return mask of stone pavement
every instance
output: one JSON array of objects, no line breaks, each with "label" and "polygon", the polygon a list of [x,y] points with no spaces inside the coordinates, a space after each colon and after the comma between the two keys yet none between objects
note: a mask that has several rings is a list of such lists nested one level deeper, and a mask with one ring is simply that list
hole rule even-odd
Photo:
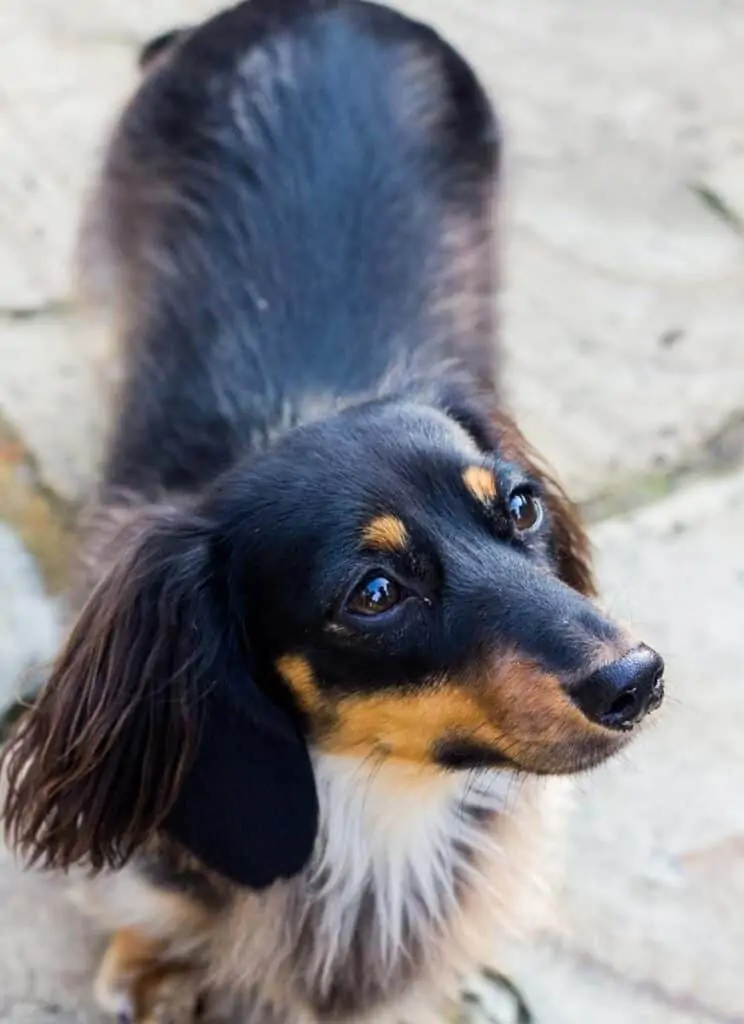
[{"label": "stone pavement", "polygon": [[[433,21],[473,59],[498,103],[506,133],[503,216],[505,252],[503,312],[510,397],[531,437],[550,456],[594,520],[605,597],[667,656],[670,699],[659,721],[626,757],[581,783],[560,922],[532,947],[515,947],[510,966],[543,1024],[744,1024],[744,683],[744,109],[744,0],[405,0],[405,9]],[[5,0],[0,5],[0,521],[0,700],[15,690],[24,668],[53,652],[59,629],[56,600],[63,586],[75,507],[92,486],[116,364],[110,338],[73,315],[70,269],[76,217],[106,125],[132,83],[135,47],[154,32],[203,14],[216,5],[200,0]],[[62,924],[50,887],[19,877],[7,858],[0,859],[0,1016],[39,1018],[34,1009],[72,1018],[80,1007],[86,938],[81,938],[79,967],[57,963],[57,951],[77,942],[74,922]]]}]

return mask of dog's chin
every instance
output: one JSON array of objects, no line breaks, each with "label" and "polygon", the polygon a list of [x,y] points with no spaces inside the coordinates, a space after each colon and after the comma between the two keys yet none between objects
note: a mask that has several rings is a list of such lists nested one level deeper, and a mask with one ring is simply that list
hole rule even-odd
[{"label": "dog's chin", "polygon": [[579,774],[596,768],[607,762],[627,746],[637,732],[621,733],[607,731],[606,735],[593,737],[584,744],[562,744],[556,747],[535,745],[534,750],[521,745],[518,755],[508,756],[501,751],[466,739],[444,740],[439,744],[436,754],[436,763],[440,768],[450,771],[503,770],[538,776],[558,776]]}]

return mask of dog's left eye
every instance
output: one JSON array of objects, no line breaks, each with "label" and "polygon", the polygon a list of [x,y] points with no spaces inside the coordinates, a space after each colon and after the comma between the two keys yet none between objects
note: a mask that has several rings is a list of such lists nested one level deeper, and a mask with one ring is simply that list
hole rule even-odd
[{"label": "dog's left eye", "polygon": [[351,593],[346,602],[346,610],[356,615],[369,616],[379,615],[390,610],[403,599],[403,590],[397,582],[386,576],[379,574],[375,574],[362,581]]},{"label": "dog's left eye", "polygon": [[517,490],[509,497],[508,508],[509,515],[516,530],[521,533],[532,531],[539,526],[543,518],[543,506],[539,498],[525,490]]}]

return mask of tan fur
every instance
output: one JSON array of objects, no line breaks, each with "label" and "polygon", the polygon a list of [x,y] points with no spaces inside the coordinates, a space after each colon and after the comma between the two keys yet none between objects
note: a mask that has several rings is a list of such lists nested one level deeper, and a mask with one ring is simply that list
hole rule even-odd
[{"label": "tan fur", "polygon": [[463,472],[463,480],[467,488],[476,500],[485,505],[489,505],[495,501],[498,491],[496,480],[492,471],[480,466],[470,466]]},{"label": "tan fur", "polygon": [[184,895],[155,886],[137,871],[128,870],[91,879],[76,879],[69,890],[69,898],[84,914],[111,935],[96,975],[93,990],[97,1005],[111,1015],[124,1015],[137,1024],[152,1024],[156,1021],[187,1022],[193,1018],[196,1002],[205,985],[204,951],[218,922],[218,915]]},{"label": "tan fur", "polygon": [[408,542],[408,533],[404,524],[400,519],[392,515],[386,515],[375,518],[365,526],[362,535],[363,544],[367,547],[378,550],[390,552],[399,552],[405,549]]},{"label": "tan fur", "polygon": [[318,715],[322,713],[324,706],[324,699],[318,688],[313,669],[308,659],[300,655],[286,655],[278,660],[276,666],[277,670],[292,692],[302,710],[309,715]]},{"label": "tan fur", "polygon": [[123,928],[114,933],[100,966],[94,988],[99,1005],[113,1013],[125,1014],[134,1021],[148,1024],[157,1020],[161,1003],[167,1002],[172,1015],[172,997],[185,988],[186,977],[194,972],[190,964],[167,961],[167,945],[149,940],[135,929]]},{"label": "tan fur", "polygon": [[[319,688],[311,663],[303,656],[286,656],[276,666],[310,720],[317,748],[330,753],[399,760],[427,766],[435,762],[438,744],[445,740],[466,741],[486,748],[524,770],[542,773],[564,773],[598,762],[623,745],[624,737],[590,722],[567,697],[560,681],[524,659],[509,655],[486,665],[473,665],[466,679],[434,681],[424,689],[353,695],[339,695]],[[625,652],[608,652],[600,649],[595,660],[597,665],[613,660]]]}]

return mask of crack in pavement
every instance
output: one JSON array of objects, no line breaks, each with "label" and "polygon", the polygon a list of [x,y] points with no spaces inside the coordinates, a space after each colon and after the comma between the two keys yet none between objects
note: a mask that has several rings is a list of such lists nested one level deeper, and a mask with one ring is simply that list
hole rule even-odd
[{"label": "crack in pavement", "polygon": [[51,298],[45,302],[27,306],[0,306],[0,320],[15,322],[58,317],[59,316],[65,318],[77,310],[77,305],[71,298]]}]

